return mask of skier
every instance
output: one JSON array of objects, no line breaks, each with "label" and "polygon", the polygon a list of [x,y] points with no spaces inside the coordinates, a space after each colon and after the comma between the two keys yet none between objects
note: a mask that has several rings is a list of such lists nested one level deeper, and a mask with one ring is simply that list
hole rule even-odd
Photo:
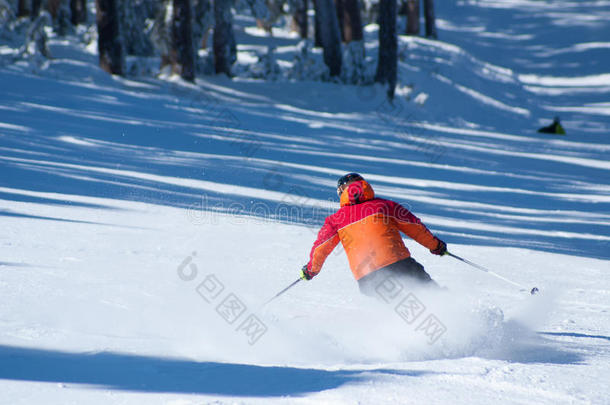
[{"label": "skier", "polygon": [[441,256],[447,252],[447,246],[443,241],[434,236],[420,220],[407,209],[396,202],[375,197],[372,187],[362,176],[356,173],[350,173],[343,176],[338,180],[337,189],[341,208],[335,213],[327,217],[312,247],[309,262],[301,269],[301,279],[310,280],[319,273],[325,260],[340,241],[347,255],[351,270],[358,283],[360,291],[365,295],[374,296],[376,287],[388,277],[395,277],[412,282],[418,282],[425,285],[437,286],[420,263],[414,260],[402,240],[401,231],[430,250],[433,254]]}]

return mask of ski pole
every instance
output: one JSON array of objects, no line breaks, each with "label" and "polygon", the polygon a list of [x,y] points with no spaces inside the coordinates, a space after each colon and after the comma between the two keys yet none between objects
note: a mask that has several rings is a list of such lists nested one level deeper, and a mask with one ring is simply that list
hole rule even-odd
[{"label": "ski pole", "polygon": [[[522,292],[529,290],[523,285],[508,279],[482,266],[476,264],[470,261],[453,254],[448,251],[447,250],[446,254],[467,264],[471,266],[494,276],[502,280],[520,288]],[[536,287],[533,287],[530,291],[531,296],[535,294],[540,290]]]},{"label": "ski pole", "polygon": [[285,288],[283,289],[270,299],[263,304],[264,307],[266,305],[284,293],[295,285],[303,279],[300,278],[298,279]]}]

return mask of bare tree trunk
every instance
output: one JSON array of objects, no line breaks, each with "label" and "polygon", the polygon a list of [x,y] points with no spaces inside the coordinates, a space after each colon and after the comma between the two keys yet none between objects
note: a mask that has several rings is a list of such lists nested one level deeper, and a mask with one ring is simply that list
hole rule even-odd
[{"label": "bare tree trunk", "polygon": [[378,63],[375,81],[382,83],[388,83],[388,97],[393,99],[397,78],[397,47],[396,24],[396,0],[380,0],[379,7],[379,52]]},{"label": "bare tree trunk", "polygon": [[273,27],[271,22],[270,21],[266,21],[262,19],[256,19],[257,28],[258,28],[263,30],[271,36],[273,36]]},{"label": "bare tree trunk", "polygon": [[232,23],[231,4],[231,0],[214,0],[214,11],[215,23],[213,39],[213,44],[215,64],[215,69],[216,73],[224,73],[231,77],[231,67],[236,59],[236,47]]},{"label": "bare tree trunk", "polygon": [[192,26],[192,13],[190,0],[173,0],[173,10],[171,34],[172,38],[170,56],[173,72],[179,74],[185,80],[193,82],[195,78],[194,51],[192,39],[193,35]]},{"label": "bare tree trunk", "polygon": [[320,38],[322,43],[324,60],[325,64],[329,67],[330,72],[330,76],[336,76],[340,75],[342,62],[341,47],[341,39],[339,26],[336,14],[336,10],[332,0],[316,0],[316,13],[319,17]]},{"label": "bare tree trunk", "polygon": [[437,39],[438,38],[436,29],[434,7],[434,0],[423,0],[424,8],[425,21],[426,37]]},{"label": "bare tree trunk", "polygon": [[164,70],[171,62],[169,57],[171,50],[171,22],[173,14],[173,4],[172,0],[160,0],[157,8],[153,25],[150,34],[151,41],[158,52],[160,56],[160,70]]},{"label": "bare tree trunk", "polygon": [[98,47],[100,67],[109,73],[120,75],[124,75],[124,53],[121,34],[120,33],[119,16],[117,6],[117,0],[96,0],[96,17],[98,32]]},{"label": "bare tree trunk", "polygon": [[46,3],[46,7],[49,12],[54,20],[57,18],[58,14],[61,4],[61,0],[48,0]]},{"label": "bare tree trunk", "polygon": [[308,0],[302,0],[295,12],[293,16],[293,23],[295,27],[297,27],[298,32],[300,37],[304,39],[308,37],[308,18],[307,14],[308,8]]},{"label": "bare tree trunk", "polygon": [[42,4],[42,0],[32,0],[32,5],[31,16],[32,20],[36,18],[39,15]]},{"label": "bare tree trunk", "polygon": [[322,39],[320,23],[320,15],[317,11],[318,7],[318,1],[321,1],[319,0],[313,0],[315,13],[314,16],[314,47],[322,47]]},{"label": "bare tree trunk", "polygon": [[337,19],[340,30],[341,41],[346,42],[344,35],[344,0],[334,0]]},{"label": "bare tree trunk", "polygon": [[420,18],[419,20],[420,12],[420,0],[407,0],[406,6],[407,8],[407,18],[406,35],[419,35],[420,29]]},{"label": "bare tree trunk", "polygon": [[202,38],[201,44],[200,45],[200,49],[206,49],[207,47],[208,40],[209,36],[210,30],[207,30],[204,34]]},{"label": "bare tree trunk", "polygon": [[20,17],[29,16],[31,12],[30,7],[30,5],[28,0],[19,0],[18,2],[17,13],[17,17]]},{"label": "bare tree trunk", "polygon": [[344,8],[343,31],[344,42],[359,41],[363,39],[363,31],[360,10],[359,0],[342,0]]},{"label": "bare tree trunk", "polygon": [[86,0],[70,0],[71,17],[71,21],[73,25],[77,25],[86,22],[87,18],[87,9]]},{"label": "bare tree trunk", "polygon": [[197,64],[198,50],[206,48],[207,38],[212,25],[213,15],[212,3],[211,0],[191,0],[193,12],[192,22],[193,20],[193,44],[195,51],[195,64]]}]

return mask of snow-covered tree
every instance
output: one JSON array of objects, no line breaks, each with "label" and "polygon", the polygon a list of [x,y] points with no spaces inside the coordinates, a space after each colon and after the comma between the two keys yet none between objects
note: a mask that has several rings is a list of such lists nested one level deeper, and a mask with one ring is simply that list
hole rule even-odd
[{"label": "snow-covered tree", "polygon": [[231,77],[231,67],[237,58],[236,43],[233,30],[233,19],[231,10],[232,0],[214,0],[214,14],[215,24],[213,40],[214,60],[216,73],[224,73]]},{"label": "snow-covered tree", "polygon": [[70,0],[58,0],[57,5],[54,21],[54,31],[60,36],[64,36],[71,32],[73,28],[71,17]]},{"label": "snow-covered tree", "polygon": [[190,0],[173,0],[172,35],[172,49],[170,53],[170,57],[173,72],[179,74],[184,79],[190,81],[194,81],[195,77],[195,60],[193,44],[192,17],[192,12]]},{"label": "snow-covered tree", "polygon": [[0,33],[4,31],[8,27],[11,22],[15,20],[15,14],[13,8],[10,3],[6,0],[0,0]]},{"label": "snow-covered tree", "polygon": [[70,4],[71,0],[46,0],[40,5],[49,12],[52,18],[54,31],[60,36],[64,36],[73,31],[73,26],[71,20],[72,13]]},{"label": "snow-covered tree", "polygon": [[155,13],[155,0],[132,0],[128,2],[122,2],[120,10],[121,18],[121,31],[123,36],[126,55],[149,56],[154,54],[154,48],[149,34],[148,23]]},{"label": "snow-covered tree", "polygon": [[425,23],[426,37],[437,39],[438,38],[437,33],[435,19],[434,4],[434,0],[423,0],[424,9]]},{"label": "snow-covered tree", "polygon": [[367,68],[365,62],[365,56],[364,41],[360,40],[361,41],[352,41],[345,45],[343,55],[343,64],[341,72],[341,78],[343,82],[351,84],[366,84],[370,79],[367,75]]},{"label": "snow-covered tree", "polygon": [[39,57],[50,58],[51,56],[47,44],[47,35],[44,29],[47,26],[51,25],[52,21],[50,14],[43,10],[30,25],[26,34],[25,44],[23,50],[23,55],[30,57]]},{"label": "snow-covered tree", "polygon": [[173,13],[173,0],[162,0],[162,1],[157,10],[152,28],[150,34],[150,38],[154,46],[160,54],[161,63],[160,64],[160,69],[162,69],[166,66],[170,65],[171,35],[171,29]]},{"label": "snow-covered tree", "polygon": [[323,49],[324,61],[329,68],[330,76],[336,76],[340,75],[342,62],[341,47],[341,39],[338,20],[335,6],[332,0],[315,0],[315,11],[318,18],[316,29],[319,29],[320,40]]},{"label": "snow-covered tree", "polygon": [[397,46],[396,23],[396,0],[380,0],[379,7],[379,53],[377,69],[375,81],[388,84],[388,97],[393,99],[397,78]]},{"label": "snow-covered tree", "polygon": [[275,50],[275,46],[269,46],[266,52],[262,53],[258,53],[258,61],[248,66],[247,75],[252,78],[271,80],[276,80],[281,74],[281,70],[277,62],[274,54]]},{"label": "snow-covered tree", "polygon": [[312,81],[321,80],[327,80],[329,77],[329,72],[328,68],[312,51],[312,44],[310,40],[302,40],[297,46],[297,51],[295,54],[291,70],[289,72],[289,77],[293,79],[301,81],[306,80]]},{"label": "snow-covered tree", "polygon": [[96,19],[98,31],[98,47],[100,66],[102,69],[112,74],[123,75],[125,71],[125,60],[123,42],[120,30],[119,18],[119,14],[117,6],[117,0],[96,0]]},{"label": "snow-covered tree", "polygon": [[364,25],[370,24],[378,22],[379,6],[379,0],[362,0],[361,7],[362,5],[362,15],[364,18]]}]

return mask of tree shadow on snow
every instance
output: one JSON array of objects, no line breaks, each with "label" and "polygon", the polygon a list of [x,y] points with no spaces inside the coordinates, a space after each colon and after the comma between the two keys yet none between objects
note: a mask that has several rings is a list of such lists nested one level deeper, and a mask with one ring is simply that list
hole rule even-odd
[{"label": "tree shadow on snow", "polygon": [[16,212],[12,210],[8,210],[0,209],[0,217],[7,217],[22,218],[42,220],[63,222],[67,223],[82,224],[97,225],[117,227],[129,229],[145,229],[147,228],[129,226],[107,223],[91,221],[77,220],[56,217],[33,215],[24,213]]},{"label": "tree shadow on snow", "polygon": [[[449,243],[516,247],[605,259],[610,258],[606,246],[609,222],[604,210],[606,173],[600,152],[574,151],[565,143],[552,144],[533,142],[515,135],[476,133],[466,137],[445,126],[423,129],[413,124],[429,118],[406,115],[393,124],[375,112],[382,100],[377,95],[365,96],[345,86],[325,87],[323,98],[297,97],[305,88],[302,83],[275,84],[211,79],[196,89],[152,80],[115,82],[104,75],[91,84],[87,80],[55,81],[42,77],[28,77],[28,88],[36,88],[36,100],[23,91],[23,77],[19,73],[2,71],[4,102],[16,109],[3,122],[0,169],[3,174],[1,200],[84,206],[70,195],[140,202],[185,208],[201,217],[216,213],[247,216],[317,227],[339,206],[334,187],[337,176],[348,171],[359,171],[369,177],[379,197],[391,198],[412,209],[432,230]],[[506,151],[499,159],[496,150]],[[32,216],[23,218],[47,220]]]},{"label": "tree shadow on snow", "polygon": [[200,394],[237,396],[275,396],[298,395],[336,388],[344,384],[357,382],[363,378],[362,373],[379,373],[398,374],[416,377],[431,372],[406,370],[338,370],[334,371],[289,367],[270,367],[242,364],[211,362],[199,362],[182,359],[145,356],[107,352],[95,353],[74,353],[0,345],[0,379],[26,381],[78,384],[127,391]]},{"label": "tree shadow on snow", "polygon": [[568,337],[587,338],[598,339],[602,339],[608,341],[610,341],[610,336],[585,334],[573,332],[539,332],[540,335],[557,336]]}]

